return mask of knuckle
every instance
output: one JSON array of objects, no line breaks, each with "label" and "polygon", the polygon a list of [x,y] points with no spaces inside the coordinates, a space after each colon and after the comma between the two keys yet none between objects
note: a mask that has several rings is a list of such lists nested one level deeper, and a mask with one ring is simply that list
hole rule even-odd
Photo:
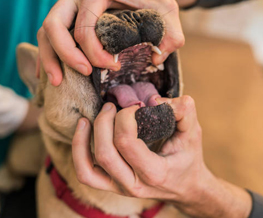
[{"label": "knuckle", "polygon": [[182,95],[182,100],[183,104],[186,109],[195,109],[195,102],[194,100],[191,96],[185,95],[183,97]]},{"label": "knuckle", "polygon": [[143,187],[141,186],[135,185],[137,186],[134,186],[130,188],[127,189],[127,193],[125,194],[127,194],[131,197],[140,198],[144,198],[144,196],[142,192]]},{"label": "knuckle", "polygon": [[111,165],[112,161],[112,160],[109,155],[107,155],[99,153],[100,154],[96,153],[95,156],[96,159],[99,164],[99,165],[103,167],[103,166],[107,166]]},{"label": "knuckle", "polygon": [[81,43],[85,42],[86,37],[87,39],[85,32],[83,31],[77,30],[77,28],[75,32],[74,30],[74,37],[76,41],[80,44],[83,44]]},{"label": "knuckle", "polygon": [[130,143],[130,142],[129,138],[121,134],[118,134],[114,136],[114,142],[116,146],[120,149],[124,149],[128,147],[129,147]]},{"label": "knuckle", "polygon": [[164,4],[166,7],[166,8],[171,10],[171,9],[175,11],[177,13],[179,13],[179,7],[176,1],[172,0],[166,0],[164,3]]},{"label": "knuckle", "polygon": [[180,48],[183,46],[184,46],[185,42],[185,38],[183,33],[179,31],[177,31],[173,36],[171,39],[171,48],[170,46],[171,50],[172,50]]},{"label": "knuckle", "polygon": [[52,31],[54,23],[54,19],[51,19],[50,16],[47,16],[45,20],[44,20],[42,25],[45,32],[50,33]]},{"label": "knuckle", "polygon": [[38,30],[37,35],[37,39],[38,41],[42,39],[45,33],[44,28],[42,27]]},{"label": "knuckle", "polygon": [[84,184],[88,184],[89,183],[87,178],[85,174],[81,173],[77,173],[77,178],[80,183]]}]

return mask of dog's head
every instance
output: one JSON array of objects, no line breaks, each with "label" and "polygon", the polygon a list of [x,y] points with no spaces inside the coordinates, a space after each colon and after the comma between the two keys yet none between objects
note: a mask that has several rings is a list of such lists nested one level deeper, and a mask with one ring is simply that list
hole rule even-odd
[{"label": "dog's head", "polygon": [[117,72],[107,69],[102,69],[94,67],[91,76],[84,76],[70,68],[65,63],[61,62],[61,66],[64,74],[62,84],[56,88],[50,84],[44,71],[41,69],[39,81],[34,76],[38,48],[24,43],[19,45],[17,51],[18,66],[21,77],[35,95],[37,104],[45,108],[43,116],[48,127],[62,136],[71,141],[79,118],[86,117],[93,123],[104,102],[110,101],[114,103],[119,110],[136,104],[142,106],[135,114],[138,126],[138,137],[144,140],[149,146],[153,148],[162,141],[171,136],[175,130],[175,119],[171,107],[165,104],[159,105],[155,100],[159,95],[163,97],[177,97],[181,94],[182,86],[180,73],[180,69],[176,52],[171,54],[163,64],[158,66],[154,66],[151,61],[151,56],[153,52],[159,52],[158,47],[164,35],[164,23],[160,15],[155,10],[143,10],[131,11],[126,10],[122,11],[109,11],[103,14],[98,20],[95,29],[97,36],[106,50],[121,62],[121,69]]}]

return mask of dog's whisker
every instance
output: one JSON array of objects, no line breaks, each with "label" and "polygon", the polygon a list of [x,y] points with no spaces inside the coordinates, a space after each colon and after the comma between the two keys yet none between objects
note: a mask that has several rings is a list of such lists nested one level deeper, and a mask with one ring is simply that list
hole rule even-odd
[{"label": "dog's whisker", "polygon": [[168,14],[175,10],[177,8],[174,8],[169,11],[161,15],[162,18],[166,16]]},{"label": "dog's whisker", "polygon": [[87,10],[92,14],[98,18],[100,17],[98,16],[93,12],[91,10],[84,6],[81,7],[83,7]]}]

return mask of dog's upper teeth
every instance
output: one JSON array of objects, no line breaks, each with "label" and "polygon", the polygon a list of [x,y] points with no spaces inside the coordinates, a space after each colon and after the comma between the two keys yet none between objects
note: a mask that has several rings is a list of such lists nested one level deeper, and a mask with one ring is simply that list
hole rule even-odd
[{"label": "dog's upper teeth", "polygon": [[150,73],[153,73],[158,71],[159,70],[155,67],[153,66],[149,66],[145,69]]},{"label": "dog's upper teeth", "polygon": [[117,63],[118,61],[119,54],[115,54],[114,57],[114,62]]},{"label": "dog's upper teeth", "polygon": [[156,46],[152,46],[152,51],[153,51],[160,55],[162,54],[161,50]]},{"label": "dog's upper teeth", "polygon": [[162,71],[164,70],[164,64],[161,64],[156,66],[160,71]]},{"label": "dog's upper teeth", "polygon": [[101,83],[107,82],[108,76],[109,78],[108,74],[108,70],[106,69],[102,71],[101,72]]}]

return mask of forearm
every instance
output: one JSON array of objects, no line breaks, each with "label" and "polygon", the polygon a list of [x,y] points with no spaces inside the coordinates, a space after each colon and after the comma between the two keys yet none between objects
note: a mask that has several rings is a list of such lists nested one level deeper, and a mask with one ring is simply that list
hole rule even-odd
[{"label": "forearm", "polygon": [[205,8],[210,8],[224,5],[236,3],[244,1],[248,1],[246,0],[177,0],[177,2],[180,8],[191,8],[193,6],[197,6]]},{"label": "forearm", "polygon": [[194,217],[198,217],[203,218],[207,217],[220,218],[246,218],[249,216],[252,206],[252,201],[251,197],[248,192],[241,188],[231,184],[223,180],[217,178],[209,172],[208,173],[205,177],[206,177],[202,183],[198,185],[198,190],[193,192],[192,199],[188,199],[184,202],[187,204],[181,204],[175,205],[184,212]]},{"label": "forearm", "polygon": [[192,5],[198,0],[177,0],[177,2],[180,8],[184,8]]}]

